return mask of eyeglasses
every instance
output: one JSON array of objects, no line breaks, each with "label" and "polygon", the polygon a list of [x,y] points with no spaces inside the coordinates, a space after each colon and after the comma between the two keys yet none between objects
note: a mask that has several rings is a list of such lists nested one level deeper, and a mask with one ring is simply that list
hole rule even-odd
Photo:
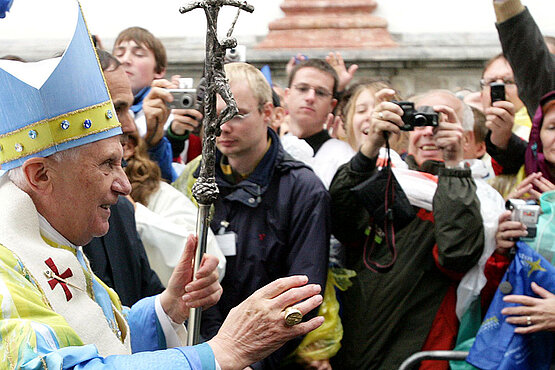
[{"label": "eyeglasses", "polygon": [[247,118],[251,115],[252,112],[248,112],[246,113],[239,113],[235,115],[232,119],[232,120],[236,120],[239,121],[243,120]]},{"label": "eyeglasses", "polygon": [[491,78],[489,79],[481,79],[480,81],[480,85],[482,88],[486,86],[490,86],[491,84],[496,82],[500,80],[506,85],[514,85],[516,84],[514,80],[507,78]]},{"label": "eyeglasses", "polygon": [[297,84],[293,85],[294,89],[301,95],[306,95],[310,90],[314,90],[314,92],[317,98],[321,98],[322,99],[327,98],[332,96],[332,93],[323,88],[315,87],[311,86],[307,84]]}]

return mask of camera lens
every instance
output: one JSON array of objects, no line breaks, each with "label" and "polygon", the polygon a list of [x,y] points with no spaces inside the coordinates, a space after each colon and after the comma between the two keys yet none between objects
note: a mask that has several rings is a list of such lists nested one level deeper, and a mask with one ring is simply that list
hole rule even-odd
[{"label": "camera lens", "polygon": [[182,106],[185,108],[191,108],[194,104],[194,99],[192,96],[188,95],[184,95],[182,99]]},{"label": "camera lens", "polygon": [[428,120],[426,116],[421,114],[416,114],[414,117],[414,126],[426,126],[428,122]]}]

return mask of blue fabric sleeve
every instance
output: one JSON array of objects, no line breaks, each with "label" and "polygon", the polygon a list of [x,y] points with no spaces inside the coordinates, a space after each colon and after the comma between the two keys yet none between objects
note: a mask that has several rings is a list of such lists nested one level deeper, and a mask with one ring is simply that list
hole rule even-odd
[{"label": "blue fabric sleeve", "polygon": [[172,163],[173,160],[172,155],[172,148],[170,143],[168,139],[164,136],[160,142],[155,146],[149,149],[148,152],[152,160],[157,162],[161,170],[162,179],[163,178],[173,183],[177,178],[177,174],[173,168]]},{"label": "blue fabric sleeve", "polygon": [[213,353],[208,343],[191,347],[170,349],[152,352],[144,352],[131,355],[114,355],[103,358],[99,356],[94,345],[67,347],[46,353],[39,353],[21,366],[21,369],[41,369],[45,367],[49,369],[73,369],[77,370],[118,369],[132,370],[141,369],[170,369],[177,368],[185,370],[215,370],[215,361]]},{"label": "blue fabric sleeve", "polygon": [[132,352],[135,353],[146,351],[153,351],[167,348],[165,337],[155,311],[155,296],[145,298],[135,303],[127,313],[127,319],[131,333],[131,344]]}]

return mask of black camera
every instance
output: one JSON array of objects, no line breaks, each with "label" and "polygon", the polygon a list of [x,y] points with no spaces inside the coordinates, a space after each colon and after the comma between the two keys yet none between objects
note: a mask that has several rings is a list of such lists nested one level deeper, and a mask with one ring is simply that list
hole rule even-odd
[{"label": "black camera", "polygon": [[428,126],[437,127],[439,123],[439,116],[437,112],[435,112],[431,106],[422,106],[418,109],[415,109],[413,102],[399,101],[394,101],[392,102],[398,105],[402,108],[404,113],[402,119],[404,124],[401,128],[401,130],[406,131],[410,131],[414,130],[414,127]]},{"label": "black camera", "polygon": [[498,101],[504,101],[506,100],[505,93],[505,84],[503,83],[494,82],[490,84],[490,89],[491,103]]},{"label": "black camera", "polygon": [[166,105],[171,109],[191,109],[196,107],[196,102],[197,94],[196,89],[168,89],[174,98],[172,102],[167,102]]}]

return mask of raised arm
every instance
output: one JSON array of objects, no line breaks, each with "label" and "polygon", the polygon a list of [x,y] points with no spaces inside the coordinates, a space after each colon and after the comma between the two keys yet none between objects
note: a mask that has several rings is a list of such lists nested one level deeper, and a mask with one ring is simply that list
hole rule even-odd
[{"label": "raised arm", "polygon": [[520,0],[498,0],[493,2],[497,20],[496,25],[504,54],[512,67],[519,90],[519,95],[526,106],[529,116],[533,118],[541,97],[550,91],[555,89],[555,58],[549,51],[545,43],[541,32],[527,8],[522,5]]}]

